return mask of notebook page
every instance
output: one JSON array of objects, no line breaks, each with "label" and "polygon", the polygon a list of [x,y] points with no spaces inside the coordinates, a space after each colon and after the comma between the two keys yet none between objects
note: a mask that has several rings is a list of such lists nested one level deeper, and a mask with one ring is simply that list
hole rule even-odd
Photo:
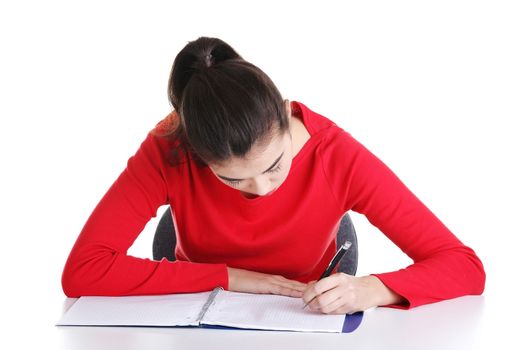
[{"label": "notebook page", "polygon": [[219,292],[200,324],[218,325],[241,328],[273,330],[303,331],[314,332],[341,332],[346,315],[328,315],[311,312],[308,308],[303,310],[303,299],[275,295],[253,294],[224,291]]},{"label": "notebook page", "polygon": [[183,326],[198,325],[197,319],[202,307],[206,302],[211,292],[196,293],[140,296],[103,297],[95,296],[80,297],[63,316],[57,325],[89,325],[112,326]]}]

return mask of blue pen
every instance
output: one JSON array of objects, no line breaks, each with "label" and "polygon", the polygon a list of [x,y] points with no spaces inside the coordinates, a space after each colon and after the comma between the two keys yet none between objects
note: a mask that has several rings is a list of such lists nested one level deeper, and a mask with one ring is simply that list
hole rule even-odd
[{"label": "blue pen", "polygon": [[[350,241],[346,241],[339,249],[336,253],[334,257],[333,257],[328,266],[321,276],[319,277],[318,281],[324,278],[329,276],[349,249],[352,243]],[[302,309],[306,308],[315,297],[312,299],[302,307],[304,308]]]}]

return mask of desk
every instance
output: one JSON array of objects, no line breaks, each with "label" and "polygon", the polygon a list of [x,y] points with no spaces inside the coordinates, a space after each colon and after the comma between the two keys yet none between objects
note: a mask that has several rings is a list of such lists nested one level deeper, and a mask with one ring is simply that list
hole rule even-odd
[{"label": "desk", "polygon": [[[306,333],[192,328],[116,327],[56,327],[64,349],[95,349],[99,350],[112,349],[124,349],[128,350],[141,349],[244,349],[324,349],[423,349],[427,350],[436,349],[478,349],[493,348],[499,344],[499,337],[494,337],[495,328],[501,321],[486,316],[487,310],[484,296],[467,296],[455,299],[418,307],[408,311],[386,308],[375,308],[366,311],[362,324],[355,332],[346,334]],[[75,299],[66,299],[65,309],[73,303]]]}]

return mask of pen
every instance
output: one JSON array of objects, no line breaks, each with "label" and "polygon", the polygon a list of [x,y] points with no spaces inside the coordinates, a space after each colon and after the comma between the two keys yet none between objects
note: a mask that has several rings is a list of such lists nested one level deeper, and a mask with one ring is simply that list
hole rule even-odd
[{"label": "pen", "polygon": [[[338,250],[335,255],[330,262],[328,266],[321,276],[319,277],[318,281],[330,275],[334,269],[338,264],[342,258],[346,253],[349,249],[352,244],[350,241],[346,241]],[[304,308],[302,309],[306,308],[309,304],[315,297],[312,299],[302,307]]]}]

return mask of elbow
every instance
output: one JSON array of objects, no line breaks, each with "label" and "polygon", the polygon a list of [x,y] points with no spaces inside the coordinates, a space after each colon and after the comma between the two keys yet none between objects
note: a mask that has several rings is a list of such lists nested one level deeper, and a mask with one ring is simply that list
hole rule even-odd
[{"label": "elbow", "polygon": [[469,281],[469,290],[468,294],[475,295],[480,295],[484,292],[486,279],[486,275],[485,270],[480,258],[476,254],[472,249],[468,248],[467,260],[468,260],[467,264],[468,268],[466,271],[464,278],[464,281]]},{"label": "elbow", "polygon": [[89,286],[86,282],[88,278],[83,278],[83,270],[76,260],[72,254],[68,260],[65,265],[63,271],[61,281],[63,291],[66,296],[72,298],[76,298],[88,294],[87,289],[88,291]]},{"label": "elbow", "polygon": [[476,270],[476,275],[475,282],[473,286],[475,296],[476,295],[480,295],[484,292],[486,280],[486,275],[485,270],[481,261],[478,257],[477,259]]},{"label": "elbow", "polygon": [[62,275],[62,281],[61,279],[62,289],[64,293],[67,297],[73,298],[81,296],[80,289],[75,279],[73,277],[75,276],[70,271],[66,271],[67,265]]},{"label": "elbow", "polygon": [[116,252],[109,249],[103,249],[91,247],[84,247],[72,251],[64,267],[61,279],[62,288],[65,296],[74,298],[89,295],[98,295],[104,288],[104,282],[115,260]]}]

